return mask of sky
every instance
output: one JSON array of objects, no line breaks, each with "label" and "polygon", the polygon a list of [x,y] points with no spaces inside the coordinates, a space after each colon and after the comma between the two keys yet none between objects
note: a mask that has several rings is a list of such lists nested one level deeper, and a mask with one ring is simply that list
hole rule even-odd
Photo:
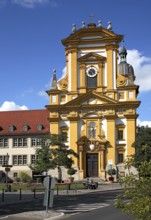
[{"label": "sky", "polygon": [[140,86],[138,98],[141,104],[137,112],[139,115],[137,124],[151,127],[151,39],[151,1],[149,0],[95,0],[0,0],[0,111],[15,110],[38,109],[44,109],[45,105],[49,104],[49,100],[45,91],[50,89],[53,71],[55,67],[58,79],[63,75],[65,66],[65,49],[60,40],[68,37],[72,32],[72,24],[76,24],[77,29],[81,28],[82,20],[87,24],[90,23],[90,16],[93,15],[93,22],[97,24],[98,20],[102,20],[102,26],[106,28],[109,20],[112,22],[113,31],[117,34],[124,35],[124,44],[128,53],[127,58],[127,62],[133,66],[136,77],[136,84]]}]

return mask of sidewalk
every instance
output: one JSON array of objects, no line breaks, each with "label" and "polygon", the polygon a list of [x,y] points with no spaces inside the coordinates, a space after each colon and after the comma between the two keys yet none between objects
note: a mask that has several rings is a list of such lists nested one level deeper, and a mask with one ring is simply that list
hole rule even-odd
[{"label": "sidewalk", "polygon": [[[47,212],[44,210],[40,211],[36,211],[24,212],[12,215],[11,214],[11,219],[18,220],[22,219],[37,220],[46,220],[59,219],[63,214],[64,213],[57,212],[52,209]],[[100,183],[98,189],[90,189],[72,190],[60,190],[58,195],[65,195],[70,197],[70,195],[78,195],[96,192],[97,191],[105,191],[112,190],[121,189],[121,187],[119,183]],[[22,200],[19,200],[19,197],[18,192],[11,192],[6,194],[7,196],[7,200],[3,202],[0,203],[0,206],[5,204],[7,205],[17,203],[23,203],[28,201],[32,201],[34,202],[36,198],[40,200],[41,202],[43,199],[43,192],[36,193],[36,197],[35,199],[34,196],[33,192],[29,191],[22,195]],[[55,194],[54,201],[56,196],[56,192],[57,193],[55,190],[54,196]]]}]

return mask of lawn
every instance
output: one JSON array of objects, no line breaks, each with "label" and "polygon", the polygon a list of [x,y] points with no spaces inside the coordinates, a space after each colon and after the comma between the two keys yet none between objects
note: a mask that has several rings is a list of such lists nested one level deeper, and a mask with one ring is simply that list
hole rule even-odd
[{"label": "lawn", "polygon": [[[13,182],[12,184],[8,184],[11,185],[12,190],[33,190],[35,188],[37,190],[44,190],[44,188],[43,184],[29,183],[25,183],[27,184],[23,183],[22,184],[20,183],[21,184],[17,183],[19,184],[15,183],[15,185]],[[71,183],[70,185],[70,189],[73,190],[80,189],[84,189],[83,183]],[[59,184],[55,186],[55,190],[57,190],[58,187],[58,190],[67,190],[67,184]],[[0,184],[0,190],[6,189],[6,184]]]}]

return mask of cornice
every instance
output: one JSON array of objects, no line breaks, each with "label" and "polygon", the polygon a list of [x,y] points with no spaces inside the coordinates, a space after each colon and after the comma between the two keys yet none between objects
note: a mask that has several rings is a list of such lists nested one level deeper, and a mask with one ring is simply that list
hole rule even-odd
[{"label": "cornice", "polygon": [[[113,32],[110,31],[106,29],[101,27],[102,28],[97,27],[95,28],[82,28],[78,30],[74,33],[73,33],[68,37],[62,40],[62,44],[65,46],[74,44],[78,44],[82,43],[83,45],[84,41],[86,43],[90,43],[95,42],[93,43],[104,42],[114,42],[119,43],[123,39],[123,35],[118,35]],[[100,38],[84,39],[82,39],[83,37],[88,36],[92,36],[90,37],[97,36],[95,35],[100,36]]]},{"label": "cornice", "polygon": [[57,94],[55,95],[59,94],[63,92],[60,90],[49,90],[45,92],[49,95],[54,94]]},{"label": "cornice", "polygon": [[124,114],[125,118],[128,119],[137,119],[139,115],[137,114]]}]

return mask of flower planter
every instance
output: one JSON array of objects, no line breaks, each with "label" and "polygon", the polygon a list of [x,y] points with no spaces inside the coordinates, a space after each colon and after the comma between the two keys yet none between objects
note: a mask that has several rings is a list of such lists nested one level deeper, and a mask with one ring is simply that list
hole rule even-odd
[{"label": "flower planter", "polygon": [[114,177],[112,176],[111,175],[108,179],[110,183],[113,183],[114,181]]}]

